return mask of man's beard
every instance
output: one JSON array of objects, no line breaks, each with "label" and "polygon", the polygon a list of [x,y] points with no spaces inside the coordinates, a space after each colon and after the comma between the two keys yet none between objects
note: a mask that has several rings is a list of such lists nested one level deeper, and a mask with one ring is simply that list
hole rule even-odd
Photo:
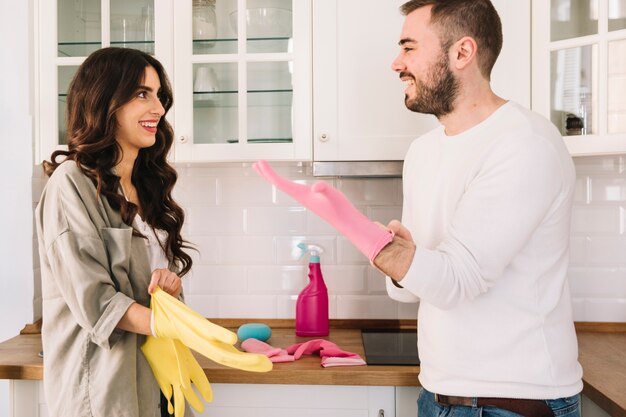
[{"label": "man's beard", "polygon": [[401,73],[400,76],[411,76],[415,82],[416,97],[412,98],[405,94],[405,104],[408,109],[412,111],[427,114],[431,114],[439,118],[448,114],[454,110],[454,101],[458,94],[459,84],[450,69],[447,55],[443,52],[438,61],[427,76],[427,83],[418,80],[409,73]]}]

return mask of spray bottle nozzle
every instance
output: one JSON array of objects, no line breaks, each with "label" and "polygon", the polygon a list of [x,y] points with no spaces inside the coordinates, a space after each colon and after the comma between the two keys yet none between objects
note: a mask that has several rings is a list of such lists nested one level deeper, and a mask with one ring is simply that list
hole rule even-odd
[{"label": "spray bottle nozzle", "polygon": [[297,244],[294,250],[294,256],[299,259],[307,253],[310,253],[310,262],[319,263],[319,255],[323,253],[324,251],[322,247],[318,245],[312,244],[307,244],[303,242]]}]

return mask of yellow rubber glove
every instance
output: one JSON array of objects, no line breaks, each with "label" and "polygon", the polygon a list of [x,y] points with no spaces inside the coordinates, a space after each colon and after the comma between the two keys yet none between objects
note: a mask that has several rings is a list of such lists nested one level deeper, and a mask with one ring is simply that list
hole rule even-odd
[{"label": "yellow rubber glove", "polygon": [[[211,402],[213,397],[211,388],[205,373],[193,356],[189,349],[180,342],[170,338],[156,338],[148,335],[146,342],[140,347],[151,368],[161,390],[168,401],[168,410],[170,414],[174,412],[175,417],[184,417],[185,407],[185,398],[196,411],[201,413],[204,409],[204,405],[193,390],[192,384],[196,386],[197,390],[207,402]],[[173,394],[174,400],[174,407],[171,401]]]},{"label": "yellow rubber glove", "polygon": [[272,363],[266,355],[241,352],[233,346],[237,341],[237,336],[234,332],[212,323],[190,308],[158,287],[152,294],[151,305],[153,312],[153,324],[155,335],[159,337],[166,337],[180,340],[183,344],[217,363],[230,367],[253,372],[266,372],[272,370]]}]

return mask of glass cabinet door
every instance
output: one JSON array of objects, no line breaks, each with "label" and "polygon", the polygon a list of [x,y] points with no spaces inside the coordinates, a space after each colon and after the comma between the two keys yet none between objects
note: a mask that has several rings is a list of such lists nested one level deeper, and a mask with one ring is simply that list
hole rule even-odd
[{"label": "glass cabinet door", "polygon": [[58,0],[57,5],[57,14],[58,57],[67,57],[86,56],[102,46],[102,9],[100,0],[85,0],[81,1],[69,0]]},{"label": "glass cabinet door", "polygon": [[66,101],[68,88],[72,78],[79,66],[59,66],[58,71],[58,145],[66,145],[67,141],[66,134],[67,134],[66,127],[67,110]]},{"label": "glass cabinet door", "polygon": [[150,54],[154,54],[154,32],[155,28],[154,15],[154,0],[110,0],[110,46],[126,47],[138,49]]},{"label": "glass cabinet door", "polygon": [[555,125],[559,127],[562,135],[585,135],[597,133],[597,127],[594,109],[597,111],[597,96],[598,80],[594,63],[597,62],[598,49],[597,45],[587,45],[578,47],[560,49],[551,52],[551,119]]},{"label": "glass cabinet door", "polygon": [[[562,136],[577,135],[586,135],[598,133],[596,121],[593,115],[597,112],[598,78],[597,70],[598,54],[598,46],[597,41],[583,45],[570,47],[562,46],[551,51],[550,77],[551,81],[551,120],[560,129]],[[598,34],[598,0],[551,0],[550,42],[565,41]]]},{"label": "glass cabinet door", "polygon": [[575,155],[626,152],[626,99],[623,93],[626,89],[626,0],[533,0],[533,108],[547,116],[563,135],[570,150]]},{"label": "glass cabinet door", "polygon": [[608,47],[608,129],[609,134],[626,134],[626,39],[620,39],[618,40],[610,41]]},{"label": "glass cabinet door", "polygon": [[[131,47],[150,53],[154,53],[154,0],[110,0],[109,4],[100,0],[58,0],[56,13],[57,19],[58,57],[84,57],[107,44],[112,46]],[[103,21],[103,12],[109,12],[108,22]]]},{"label": "glass cabinet door", "polygon": [[38,75],[37,144],[38,161],[48,158],[53,150],[63,149],[67,140],[65,129],[67,89],[78,67],[88,55],[100,48],[112,46],[138,49],[156,56],[165,67],[173,86],[174,106],[167,116],[176,131],[176,146],[173,155],[179,161],[190,161],[280,159],[309,159],[311,152],[311,0],[38,0],[37,46],[39,61]]},{"label": "glass cabinet door", "polygon": [[550,16],[551,20],[550,34],[551,32],[550,40],[554,41],[585,36],[598,33],[598,0],[550,0],[551,6]]},{"label": "glass cabinet door", "polygon": [[102,47],[115,46],[139,49],[151,54],[155,54],[155,0],[64,0],[39,2],[39,36],[40,62],[39,74],[40,86],[39,135],[37,156],[39,160],[48,158],[53,150],[63,147],[66,143],[66,96],[70,82],[78,67],[88,55]]},{"label": "glass cabinet door", "polygon": [[[188,10],[180,10],[176,22],[182,27],[188,22],[185,29],[175,33],[176,55],[176,122],[175,129],[177,133],[176,161],[207,160],[253,160],[261,158],[293,159],[298,152],[294,143],[296,127],[294,111],[297,99],[302,101],[301,110],[306,112],[310,105],[310,94],[304,89],[294,93],[294,84],[298,77],[306,78],[304,70],[310,53],[304,40],[310,19],[310,0],[185,0]],[[309,19],[300,29],[296,23],[298,14],[300,20]],[[294,71],[302,71],[301,75],[294,75]],[[300,153],[305,158],[307,150]]]},{"label": "glass cabinet door", "polygon": [[193,88],[193,117],[194,123],[193,127],[194,143],[201,144],[232,143],[236,141],[239,136],[238,125],[239,118],[238,85],[237,63],[216,63],[212,64],[193,64],[194,79]]}]

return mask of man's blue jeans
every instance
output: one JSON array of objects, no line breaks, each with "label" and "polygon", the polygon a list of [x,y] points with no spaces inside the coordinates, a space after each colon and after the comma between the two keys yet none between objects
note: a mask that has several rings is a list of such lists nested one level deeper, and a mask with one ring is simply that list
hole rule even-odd
[{"label": "man's blue jeans", "polygon": [[[418,417],[519,417],[519,414],[498,408],[490,407],[443,406],[436,402],[434,394],[424,389],[421,389],[418,400]],[[580,417],[580,394],[575,396],[551,400],[545,400],[549,407],[553,410],[556,417]]]}]

